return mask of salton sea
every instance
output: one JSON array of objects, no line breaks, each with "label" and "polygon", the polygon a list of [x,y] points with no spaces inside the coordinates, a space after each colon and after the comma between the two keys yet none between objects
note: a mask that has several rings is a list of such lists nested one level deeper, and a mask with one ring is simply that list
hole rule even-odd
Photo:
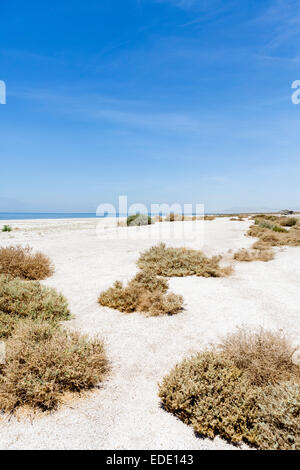
[{"label": "salton sea", "polygon": [[96,213],[62,213],[30,212],[0,212],[0,220],[16,220],[51,219],[56,219],[89,218],[97,218]]}]

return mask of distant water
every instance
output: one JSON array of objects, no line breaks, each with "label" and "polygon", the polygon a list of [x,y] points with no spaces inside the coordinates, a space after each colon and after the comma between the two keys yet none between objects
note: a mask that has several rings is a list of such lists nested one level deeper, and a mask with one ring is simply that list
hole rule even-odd
[{"label": "distant water", "polygon": [[[67,219],[88,218],[97,218],[96,213],[60,213],[28,212],[0,212],[0,220],[17,220],[48,219]],[[109,216],[109,214],[106,215]]]}]

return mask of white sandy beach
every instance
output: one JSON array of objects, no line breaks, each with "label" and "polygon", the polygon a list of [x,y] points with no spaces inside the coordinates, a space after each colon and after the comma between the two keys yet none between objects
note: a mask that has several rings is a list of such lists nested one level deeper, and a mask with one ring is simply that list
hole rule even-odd
[{"label": "white sandy beach", "polygon": [[[100,389],[63,407],[51,414],[40,416],[33,420],[2,417],[0,421],[0,449],[228,449],[235,448],[219,438],[213,440],[197,438],[192,429],[161,408],[157,394],[158,384],[169,370],[177,363],[194,352],[202,349],[239,325],[251,325],[284,330],[295,344],[299,341],[300,325],[299,315],[300,295],[300,248],[291,247],[276,249],[275,259],[269,262],[234,263],[228,251],[251,246],[255,239],[244,236],[251,221],[234,222],[226,218],[219,218],[204,222],[204,247],[200,236],[182,243],[178,240],[167,242],[172,245],[200,248],[208,255],[223,254],[225,264],[234,264],[234,273],[226,278],[211,278],[191,277],[170,279],[170,290],[184,296],[186,310],[171,317],[146,317],[140,314],[125,314],[100,306],[97,301],[99,293],[110,286],[116,280],[128,280],[137,272],[136,263],[140,252],[158,242],[147,235],[153,231],[153,237],[161,225],[170,226],[168,222],[135,229],[138,236],[130,238],[108,236],[114,228],[104,228],[108,220],[80,219],[17,221],[1,221],[19,229],[8,233],[0,233],[0,245],[27,244],[49,256],[55,264],[55,274],[42,283],[56,288],[66,296],[74,319],[65,323],[67,327],[104,338],[112,372]],[[189,222],[176,222],[178,229]]]}]

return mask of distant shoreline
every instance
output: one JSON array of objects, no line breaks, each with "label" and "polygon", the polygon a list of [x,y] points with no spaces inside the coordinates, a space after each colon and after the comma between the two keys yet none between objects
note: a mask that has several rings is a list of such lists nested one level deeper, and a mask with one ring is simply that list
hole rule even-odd
[{"label": "distant shoreline", "polygon": [[[98,219],[116,217],[127,217],[128,214],[115,214],[109,213],[103,216],[97,216],[95,212],[91,213],[79,212],[37,212],[0,212],[0,220],[8,221],[9,220],[43,220],[74,219]],[[233,216],[239,214],[245,214],[254,215],[260,213],[268,213],[263,211],[261,212],[238,212],[234,213],[220,212],[206,212],[205,215],[212,215],[228,217]],[[278,213],[274,211],[269,214],[275,214]],[[196,214],[185,214],[191,216]],[[153,217],[159,214],[152,214]],[[164,216],[168,214],[162,214]]]}]

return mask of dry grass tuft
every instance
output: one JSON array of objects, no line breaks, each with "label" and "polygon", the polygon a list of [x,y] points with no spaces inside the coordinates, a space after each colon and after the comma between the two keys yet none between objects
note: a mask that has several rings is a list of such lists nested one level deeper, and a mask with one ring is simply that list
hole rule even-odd
[{"label": "dry grass tuft", "polygon": [[141,254],[137,264],[142,269],[148,269],[157,275],[164,276],[175,276],[179,277],[195,275],[206,277],[220,277],[228,275],[232,272],[232,268],[222,268],[218,265],[222,257],[216,256],[208,259],[201,251],[183,248],[167,248],[165,244],[161,243],[160,245],[152,247],[147,251]]},{"label": "dry grass tuft", "polygon": [[25,320],[18,324],[13,335],[6,341],[6,363],[0,366],[0,409],[5,412],[12,412],[25,405],[43,410],[51,410],[57,408],[65,393],[86,390],[96,386],[103,379],[108,367],[103,344],[100,340],[90,340],[86,337],[77,333],[68,333],[52,326],[48,322]]},{"label": "dry grass tuft", "polygon": [[274,255],[273,251],[264,249],[255,249],[250,251],[245,249],[242,249],[233,254],[234,259],[238,261],[248,262],[255,261],[262,261],[266,262],[271,260],[274,259]]},{"label": "dry grass tuft", "polygon": [[300,380],[300,368],[294,364],[292,358],[296,348],[292,347],[286,337],[280,332],[274,332],[262,329],[249,331],[245,328],[241,328],[236,332],[224,338],[219,347],[221,352],[233,361],[237,367],[247,372],[252,384],[257,385],[271,384],[278,383],[283,380]]},{"label": "dry grass tuft", "polygon": [[29,318],[33,320],[39,319],[46,320],[52,323],[56,323],[62,320],[66,320],[70,317],[67,302],[62,295],[58,294],[56,290],[41,286],[39,282],[35,281],[26,281],[8,276],[0,275],[0,339],[9,337],[12,333],[18,322],[22,319]]},{"label": "dry grass tuft", "polygon": [[205,221],[212,221],[216,219],[216,216],[210,215],[205,215],[204,218]]},{"label": "dry grass tuft", "polygon": [[110,288],[99,295],[99,303],[104,306],[116,309],[122,312],[130,313],[135,311],[142,312],[150,316],[171,315],[178,313],[182,310],[183,302],[183,297],[172,293],[167,294],[168,286],[168,282],[164,279],[158,278],[149,270],[145,270],[140,272],[124,287],[122,283],[118,281]]},{"label": "dry grass tuft", "polygon": [[43,254],[39,252],[32,254],[31,249],[28,247],[24,248],[20,246],[10,246],[12,247],[0,248],[0,274],[8,274],[15,277],[18,277],[29,280],[39,280],[44,279],[52,275],[54,271],[54,268],[50,259]]},{"label": "dry grass tuft", "polygon": [[[212,438],[218,435],[234,443],[246,442],[261,449],[300,449],[300,407],[299,366],[297,373],[290,361],[291,346],[282,336],[268,332],[262,331],[253,335],[237,333],[224,341],[220,351],[210,351],[198,354],[176,366],[164,379],[159,388],[159,394],[164,408],[186,423],[192,425],[197,433]],[[280,372],[274,372],[277,366]]]}]

